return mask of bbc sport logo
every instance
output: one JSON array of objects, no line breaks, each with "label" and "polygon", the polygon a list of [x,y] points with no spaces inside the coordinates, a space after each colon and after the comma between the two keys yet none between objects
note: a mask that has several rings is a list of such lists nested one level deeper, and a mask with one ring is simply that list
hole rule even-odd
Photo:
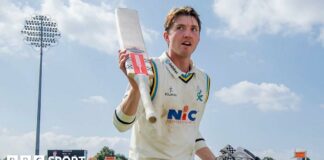
[{"label": "bbc sport logo", "polygon": [[43,155],[33,155],[35,156],[29,155],[7,155],[7,160],[45,160],[45,156]]},{"label": "bbc sport logo", "polygon": [[67,156],[63,156],[63,159],[62,157],[54,156],[49,156],[48,158],[43,155],[8,155],[7,158],[7,160],[86,160],[86,157],[84,156],[73,156],[71,157]]}]

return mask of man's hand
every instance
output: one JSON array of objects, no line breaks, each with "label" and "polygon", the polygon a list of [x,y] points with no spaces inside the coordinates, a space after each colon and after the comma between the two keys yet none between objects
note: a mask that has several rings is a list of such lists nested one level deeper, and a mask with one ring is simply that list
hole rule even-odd
[{"label": "man's hand", "polygon": [[139,102],[140,96],[140,94],[138,86],[136,82],[133,78],[128,76],[127,73],[125,64],[127,59],[129,55],[126,51],[125,49],[117,51],[119,52],[119,67],[124,74],[128,79],[129,83],[131,87],[128,92],[126,97],[124,97],[124,98],[120,105],[121,107],[121,111],[125,114],[129,116],[132,116],[136,114],[137,108]]},{"label": "man's hand", "polygon": [[127,59],[129,55],[127,54],[125,49],[117,51],[119,52],[119,67],[123,72],[127,77],[127,74],[125,64]]},{"label": "man's hand", "polygon": [[135,80],[127,75],[126,67],[125,65],[127,58],[128,60],[129,54],[125,52],[127,51],[124,48],[123,50],[119,50],[119,67],[126,76],[127,77],[130,84],[132,88],[133,89],[137,91],[138,91],[138,86]]}]

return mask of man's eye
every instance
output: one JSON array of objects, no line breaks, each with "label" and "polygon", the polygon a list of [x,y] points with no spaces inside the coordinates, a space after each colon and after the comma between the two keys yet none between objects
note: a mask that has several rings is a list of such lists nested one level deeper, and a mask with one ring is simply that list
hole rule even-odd
[{"label": "man's eye", "polygon": [[183,30],[185,28],[182,26],[177,26],[177,28],[175,29],[179,30]]},{"label": "man's eye", "polygon": [[193,32],[198,32],[199,31],[198,28],[195,27],[191,29]]}]

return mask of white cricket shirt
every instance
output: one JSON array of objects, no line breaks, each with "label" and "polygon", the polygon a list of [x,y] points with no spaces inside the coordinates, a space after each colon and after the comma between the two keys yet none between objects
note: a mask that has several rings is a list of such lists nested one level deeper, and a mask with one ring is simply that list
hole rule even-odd
[{"label": "white cricket shirt", "polygon": [[127,130],[132,127],[132,134],[129,155],[129,159],[134,160],[150,160],[156,159],[179,160],[192,160],[194,157],[195,151],[206,146],[205,141],[200,134],[199,129],[199,125],[204,112],[205,105],[208,99],[209,94],[210,82],[208,75],[196,67],[191,62],[191,69],[188,73],[184,73],[174,65],[167,55],[167,53],[163,53],[160,57],[152,59],[152,65],[154,73],[154,78],[151,82],[151,96],[153,105],[160,116],[163,124],[161,129],[162,131],[162,136],[158,136],[156,131],[152,125],[145,118],[145,112],[141,103],[139,105],[136,115],[132,116],[127,116],[121,111],[120,106],[116,109],[113,120],[114,124],[118,130],[123,131]]}]

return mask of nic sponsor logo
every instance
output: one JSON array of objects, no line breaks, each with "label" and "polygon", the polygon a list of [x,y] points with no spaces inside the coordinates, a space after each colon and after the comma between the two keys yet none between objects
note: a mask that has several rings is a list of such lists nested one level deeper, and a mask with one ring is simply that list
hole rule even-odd
[{"label": "nic sponsor logo", "polygon": [[198,112],[197,110],[190,110],[188,106],[186,106],[188,105],[184,106],[182,110],[170,109],[169,109],[167,117],[168,121],[187,122],[194,122],[196,120],[196,116]]}]

